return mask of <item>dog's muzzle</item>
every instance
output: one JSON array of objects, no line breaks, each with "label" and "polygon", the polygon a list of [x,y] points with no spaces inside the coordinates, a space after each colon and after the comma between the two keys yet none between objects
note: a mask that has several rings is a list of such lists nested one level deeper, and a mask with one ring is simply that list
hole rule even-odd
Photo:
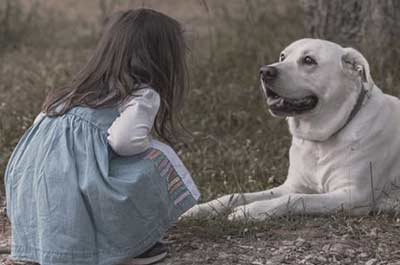
[{"label": "dog's muzzle", "polygon": [[267,104],[270,110],[274,115],[281,116],[293,116],[305,113],[313,109],[317,106],[318,102],[318,97],[314,95],[309,95],[302,98],[295,98],[283,97],[273,90],[273,84],[275,80],[279,77],[279,72],[277,68],[272,66],[263,66],[260,70],[260,77],[262,85],[263,93],[266,99]]}]

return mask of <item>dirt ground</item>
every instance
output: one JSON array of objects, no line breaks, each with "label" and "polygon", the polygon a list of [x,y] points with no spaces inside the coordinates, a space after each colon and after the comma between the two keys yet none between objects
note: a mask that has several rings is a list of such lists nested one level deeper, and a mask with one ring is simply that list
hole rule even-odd
[{"label": "dirt ground", "polygon": [[[169,247],[170,251],[168,258],[159,264],[164,265],[202,265],[206,264],[225,265],[241,264],[239,265],[296,264],[357,264],[374,265],[383,264],[400,265],[400,219],[393,217],[379,216],[361,218],[335,217],[314,218],[309,217],[294,221],[274,222],[268,228],[258,229],[246,228],[234,229],[225,235],[208,233],[215,228],[181,222],[169,232],[165,239]],[[8,227],[1,233],[0,248],[9,248],[9,231]],[[0,255],[1,264],[24,264],[22,263],[7,263],[7,255]]]},{"label": "dirt ground", "polygon": [[168,265],[187,264],[216,264],[220,265],[237,264],[261,265],[266,264],[364,264],[368,265],[383,264],[400,264],[399,233],[400,222],[393,220],[377,220],[372,218],[362,219],[348,219],[344,222],[328,218],[310,219],[304,221],[303,225],[296,227],[291,224],[283,225],[274,229],[259,232],[251,236],[225,236],[219,239],[212,240],[205,238],[198,238],[197,234],[177,230],[172,232],[170,236],[175,242],[171,249],[171,257],[162,264]]}]

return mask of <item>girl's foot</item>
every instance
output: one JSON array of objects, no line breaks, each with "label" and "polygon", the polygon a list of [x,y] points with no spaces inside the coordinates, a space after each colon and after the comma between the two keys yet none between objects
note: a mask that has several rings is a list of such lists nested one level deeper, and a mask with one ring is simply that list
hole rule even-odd
[{"label": "girl's foot", "polygon": [[167,256],[168,252],[166,247],[163,243],[157,242],[152,248],[148,250],[144,253],[139,256],[136,257],[129,261],[122,264],[123,265],[148,265],[153,264],[162,260]]}]

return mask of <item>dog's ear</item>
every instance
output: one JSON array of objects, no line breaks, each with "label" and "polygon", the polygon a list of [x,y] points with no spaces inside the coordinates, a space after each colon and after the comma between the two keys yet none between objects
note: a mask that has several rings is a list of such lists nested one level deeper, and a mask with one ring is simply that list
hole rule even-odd
[{"label": "dog's ear", "polygon": [[359,76],[364,83],[368,83],[369,87],[371,88],[374,84],[374,83],[370,74],[370,68],[368,63],[364,56],[358,51],[356,49],[352,48],[344,48],[345,53],[342,56],[341,61],[342,67],[345,72],[350,74],[354,76]]}]

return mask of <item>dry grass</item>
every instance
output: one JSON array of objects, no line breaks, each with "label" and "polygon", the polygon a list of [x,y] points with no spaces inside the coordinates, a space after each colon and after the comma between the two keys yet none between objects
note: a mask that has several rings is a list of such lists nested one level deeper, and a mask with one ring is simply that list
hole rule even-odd
[{"label": "dry grass", "polygon": [[[202,15],[196,21],[202,20],[200,34],[188,22],[188,39],[192,51],[189,60],[191,75],[191,89],[184,113],[186,127],[193,132],[193,137],[187,140],[188,145],[180,145],[181,155],[197,182],[203,195],[202,200],[207,200],[225,193],[260,190],[281,183],[286,175],[288,164],[288,149],[290,140],[285,121],[272,118],[267,112],[259,90],[258,71],[260,65],[275,61],[280,50],[292,41],[305,36],[303,29],[303,17],[301,7],[292,1],[269,1],[268,5],[259,0],[242,1],[233,8],[224,2],[200,1],[195,0],[199,8],[203,8]],[[39,110],[45,94],[48,89],[62,85],[75,73],[84,62],[97,36],[98,24],[88,24],[87,20],[60,18],[59,11],[49,11],[48,7],[39,6],[39,11],[30,19],[29,34],[12,39],[3,39],[4,44],[0,51],[0,180],[10,153],[20,137],[29,126]],[[399,96],[399,88],[393,85],[399,83],[400,67],[394,66],[386,71],[375,71],[381,73],[374,79],[385,90]],[[9,34],[22,28],[29,13],[24,9],[19,13],[21,18],[12,18],[22,25],[9,30]],[[371,66],[379,59],[379,55],[375,55],[369,50]],[[0,19],[5,10],[0,6]]]},{"label": "dry grass", "polygon": [[[259,189],[278,183],[283,180],[287,166],[287,150],[289,138],[286,132],[284,121],[272,119],[267,113],[260,96],[258,80],[258,68],[264,62],[274,61],[281,47],[302,36],[301,16],[294,16],[300,9],[296,6],[288,6],[288,13],[282,14],[281,6],[265,8],[264,12],[256,11],[253,3],[244,6],[244,11],[239,14],[223,6],[207,6],[205,21],[213,20],[213,26],[207,29],[207,34],[197,34],[192,30],[188,32],[188,39],[192,50],[189,60],[191,75],[191,91],[186,105],[184,122],[187,128],[193,132],[193,138],[188,139],[188,147],[182,147],[182,157],[192,172],[202,191],[204,200],[226,192]],[[15,40],[3,48],[0,70],[1,79],[0,88],[0,167],[2,173],[8,157],[22,134],[29,126],[37,113],[47,90],[61,85],[76,72],[85,60],[95,37],[88,37],[87,30],[80,22],[61,20],[64,31],[50,30],[46,40],[42,35],[33,46],[29,38]],[[65,35],[69,35],[74,28],[75,22],[83,30],[67,43],[63,42]],[[277,22],[283,20],[287,22],[286,28],[276,27]],[[41,20],[37,17],[39,25]]]},{"label": "dry grass", "polygon": [[[285,179],[288,166],[288,151],[290,139],[285,121],[273,118],[268,114],[259,90],[258,71],[260,65],[275,61],[281,49],[294,40],[304,37],[302,8],[292,1],[269,1],[267,6],[263,0],[236,1],[237,7],[227,6],[227,1],[204,1],[192,0],[186,9],[199,6],[195,13],[201,15],[195,18],[184,18],[191,50],[189,61],[191,76],[191,89],[184,112],[184,124],[193,133],[193,137],[186,140],[187,144],[179,146],[181,156],[192,173],[202,193],[202,200],[205,201],[226,193],[258,190],[278,185]],[[28,26],[24,24],[30,10],[23,9],[13,17],[13,28],[8,28],[8,38],[0,28],[0,196],[3,190],[2,183],[4,170],[7,160],[18,140],[34,119],[48,89],[65,84],[85,61],[96,40],[100,20],[94,19],[90,22],[76,17],[62,18],[57,11],[49,11],[50,6],[40,6]],[[375,216],[364,219],[339,216],[322,219],[316,219],[305,216],[281,218],[262,223],[229,223],[222,217],[204,220],[190,220],[180,223],[180,232],[173,232],[172,237],[182,237],[173,251],[176,256],[171,264],[187,264],[186,254],[192,262],[192,253],[198,254],[199,260],[190,264],[204,264],[203,256],[216,256],[208,264],[260,264],[230,260],[240,257],[234,253],[245,252],[260,260],[266,260],[282,254],[272,254],[289,240],[294,245],[287,248],[289,257],[298,250],[296,238],[300,236],[314,244],[289,265],[298,263],[310,253],[323,252],[324,245],[351,238],[351,242],[361,240],[362,251],[368,255],[359,259],[357,250],[348,264],[356,264],[353,260],[363,261],[381,254],[384,260],[384,255],[379,248],[395,250],[392,240],[398,228],[398,218]],[[400,96],[400,87],[394,85],[400,83],[400,67],[388,61],[385,71],[375,66],[380,64],[380,55],[364,47],[362,51],[368,56],[376,83],[385,91]],[[195,241],[199,246],[204,242],[228,253],[223,257],[219,257],[218,251],[193,247]],[[230,241],[235,236],[251,240],[252,249],[240,250],[242,242]],[[374,239],[387,237],[388,241],[376,246]],[[0,21],[5,11],[0,3]],[[378,235],[371,234],[371,230],[378,228]],[[153,7],[157,7],[156,0],[151,0]],[[188,1],[177,0],[182,6]],[[329,247],[326,256],[333,255]],[[18,34],[22,28],[26,34]],[[130,1],[137,5],[140,1]]]}]

